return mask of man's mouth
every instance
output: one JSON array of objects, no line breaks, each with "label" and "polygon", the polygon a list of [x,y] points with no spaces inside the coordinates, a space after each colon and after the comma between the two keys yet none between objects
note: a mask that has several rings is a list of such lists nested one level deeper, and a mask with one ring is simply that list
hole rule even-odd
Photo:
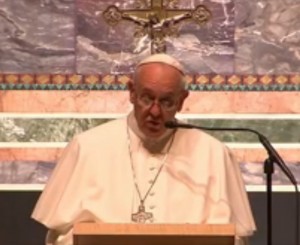
[{"label": "man's mouth", "polygon": [[157,131],[161,129],[161,123],[157,121],[147,121],[146,124],[149,129]]}]

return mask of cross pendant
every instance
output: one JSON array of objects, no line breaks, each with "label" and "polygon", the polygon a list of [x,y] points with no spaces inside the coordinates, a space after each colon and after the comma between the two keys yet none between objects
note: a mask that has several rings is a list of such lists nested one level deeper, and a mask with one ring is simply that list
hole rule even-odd
[{"label": "cross pendant", "polygon": [[138,223],[146,223],[146,221],[151,219],[153,218],[153,214],[150,212],[146,212],[145,210],[145,206],[142,204],[140,204],[138,210],[138,212],[132,214],[132,221]]}]

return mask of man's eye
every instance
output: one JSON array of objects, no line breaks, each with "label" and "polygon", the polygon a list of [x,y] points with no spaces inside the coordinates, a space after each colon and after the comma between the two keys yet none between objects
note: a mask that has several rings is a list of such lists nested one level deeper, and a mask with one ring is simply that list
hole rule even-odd
[{"label": "man's eye", "polygon": [[163,106],[168,107],[175,105],[174,104],[173,100],[169,99],[164,99],[159,102],[163,105]]},{"label": "man's eye", "polygon": [[141,96],[141,99],[144,103],[149,104],[153,102],[153,99],[148,95],[145,95]]}]

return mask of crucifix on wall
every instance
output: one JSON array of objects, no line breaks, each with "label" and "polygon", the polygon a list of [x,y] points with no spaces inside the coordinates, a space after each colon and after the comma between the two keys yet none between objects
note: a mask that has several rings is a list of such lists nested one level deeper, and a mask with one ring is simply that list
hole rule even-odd
[{"label": "crucifix on wall", "polygon": [[191,20],[200,25],[207,22],[211,18],[211,13],[205,5],[199,5],[192,9],[177,9],[177,0],[169,0],[164,4],[164,0],[151,0],[150,6],[147,6],[147,1],[138,0],[139,6],[145,6],[148,8],[140,8],[132,10],[120,10],[117,6],[113,5],[108,6],[106,10],[103,13],[103,17],[108,24],[112,26],[117,25],[120,21],[125,20],[135,23],[137,26],[135,37],[140,37],[148,35],[151,41],[151,53],[161,53],[166,52],[165,38],[171,36],[178,36],[178,24],[184,21]]}]

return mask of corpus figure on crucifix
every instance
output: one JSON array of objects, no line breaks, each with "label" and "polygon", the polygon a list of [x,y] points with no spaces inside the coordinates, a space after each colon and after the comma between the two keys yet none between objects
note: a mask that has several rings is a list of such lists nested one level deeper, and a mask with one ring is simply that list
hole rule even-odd
[{"label": "corpus figure on crucifix", "polygon": [[164,39],[169,36],[177,36],[178,34],[177,26],[176,25],[186,20],[192,20],[198,24],[202,24],[208,21],[211,16],[211,12],[203,5],[199,5],[194,9],[170,9],[166,6],[163,5],[163,0],[152,0],[150,5],[150,9],[128,10],[121,10],[117,7],[113,5],[109,6],[103,13],[103,16],[107,23],[113,26],[117,24],[122,20],[126,20],[135,23],[138,27],[135,33],[135,37],[140,37],[148,35],[151,41],[151,53],[161,53],[166,51],[166,47]]}]

